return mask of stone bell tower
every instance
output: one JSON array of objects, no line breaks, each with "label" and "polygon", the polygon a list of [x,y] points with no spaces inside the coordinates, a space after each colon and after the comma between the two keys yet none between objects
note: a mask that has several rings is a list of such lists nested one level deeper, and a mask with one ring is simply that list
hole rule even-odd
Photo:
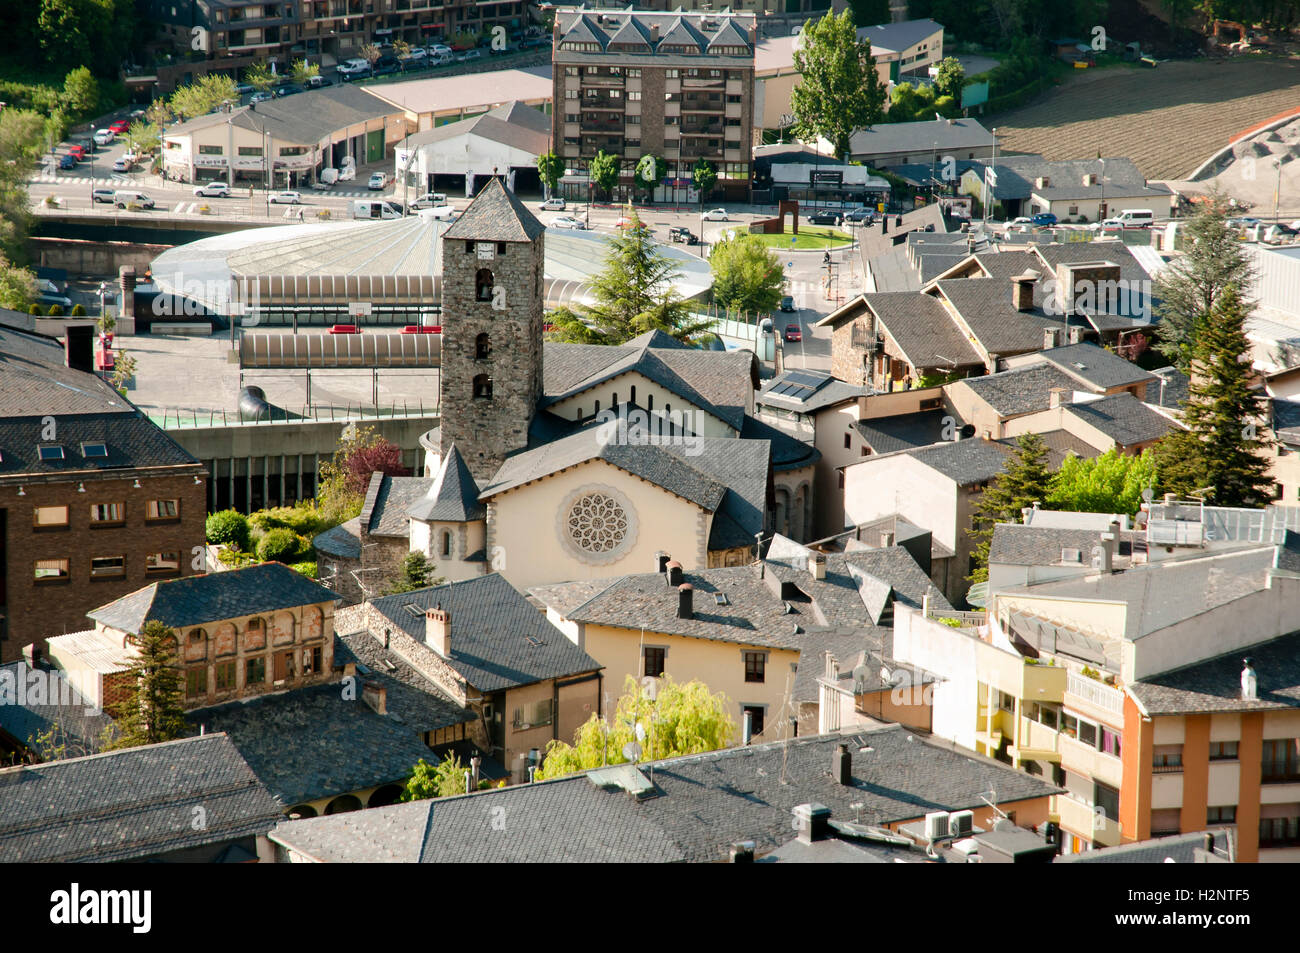
[{"label": "stone bell tower", "polygon": [[529,428],[542,395],[543,368],[544,226],[495,178],[442,236],[442,363],[440,377],[440,454],[455,443],[479,486],[485,486],[510,452],[526,447]]}]

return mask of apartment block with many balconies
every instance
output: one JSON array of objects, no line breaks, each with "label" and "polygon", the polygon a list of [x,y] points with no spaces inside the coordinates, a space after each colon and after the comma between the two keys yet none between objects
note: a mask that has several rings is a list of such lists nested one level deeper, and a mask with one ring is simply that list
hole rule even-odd
[{"label": "apartment block with many balconies", "polygon": [[644,156],[660,156],[668,167],[653,195],[656,201],[705,201],[692,186],[692,169],[701,158],[710,162],[718,175],[715,193],[728,200],[746,200],[750,193],[756,27],[754,14],[617,12],[561,8],[554,20],[554,149],[566,164],[561,190],[571,198],[587,198],[589,164],[600,151],[619,155],[622,175],[612,197],[620,200],[632,194],[636,165]]}]

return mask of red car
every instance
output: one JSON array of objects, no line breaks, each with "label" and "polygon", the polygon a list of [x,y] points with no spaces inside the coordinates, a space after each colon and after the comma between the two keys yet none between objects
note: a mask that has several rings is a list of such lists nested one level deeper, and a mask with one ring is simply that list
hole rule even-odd
[{"label": "red car", "polygon": [[791,323],[785,328],[784,337],[787,342],[801,342],[801,329],[799,325],[795,323]]},{"label": "red car", "polygon": [[129,128],[129,123],[125,120],[116,120],[107,127],[116,134],[120,135],[126,132]]},{"label": "red car", "polygon": [[417,325],[406,325],[400,333],[407,334],[440,334],[442,330],[441,326]]},{"label": "red car", "polygon": [[84,160],[86,153],[84,147],[80,145],[71,145],[68,149],[68,154],[74,157],[78,161]]},{"label": "red car", "polygon": [[356,325],[346,324],[337,324],[332,326],[329,332],[331,334],[358,334],[362,332]]}]

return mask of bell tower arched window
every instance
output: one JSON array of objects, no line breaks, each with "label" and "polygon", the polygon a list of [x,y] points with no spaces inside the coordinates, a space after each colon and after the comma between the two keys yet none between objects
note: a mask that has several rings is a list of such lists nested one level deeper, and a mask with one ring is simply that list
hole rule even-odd
[{"label": "bell tower arched window", "polygon": [[477,399],[491,399],[492,395],[492,380],[490,376],[485,374],[475,375],[473,382],[473,396]]},{"label": "bell tower arched window", "polygon": [[493,294],[494,280],[491,269],[483,268],[477,271],[475,279],[476,295],[476,301],[483,302],[491,302]]},{"label": "bell tower arched window", "polygon": [[487,333],[481,333],[476,336],[475,343],[475,357],[480,360],[488,358],[491,353],[491,347],[490,338]]}]

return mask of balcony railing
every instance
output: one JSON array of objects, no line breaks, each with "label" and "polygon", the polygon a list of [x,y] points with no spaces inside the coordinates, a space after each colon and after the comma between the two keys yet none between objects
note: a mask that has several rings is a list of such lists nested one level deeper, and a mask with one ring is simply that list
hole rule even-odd
[{"label": "balcony railing", "polygon": [[1123,715],[1123,692],[1090,678],[1070,673],[1067,682],[1067,691],[1097,707],[1117,715]]},{"label": "balcony railing", "polygon": [[680,127],[682,136],[700,135],[721,136],[724,126],[720,123],[708,124],[684,125]]},{"label": "balcony railing", "polygon": [[621,87],[625,85],[625,78],[622,76],[594,75],[584,74],[581,78],[581,83],[583,86],[604,87]]}]

